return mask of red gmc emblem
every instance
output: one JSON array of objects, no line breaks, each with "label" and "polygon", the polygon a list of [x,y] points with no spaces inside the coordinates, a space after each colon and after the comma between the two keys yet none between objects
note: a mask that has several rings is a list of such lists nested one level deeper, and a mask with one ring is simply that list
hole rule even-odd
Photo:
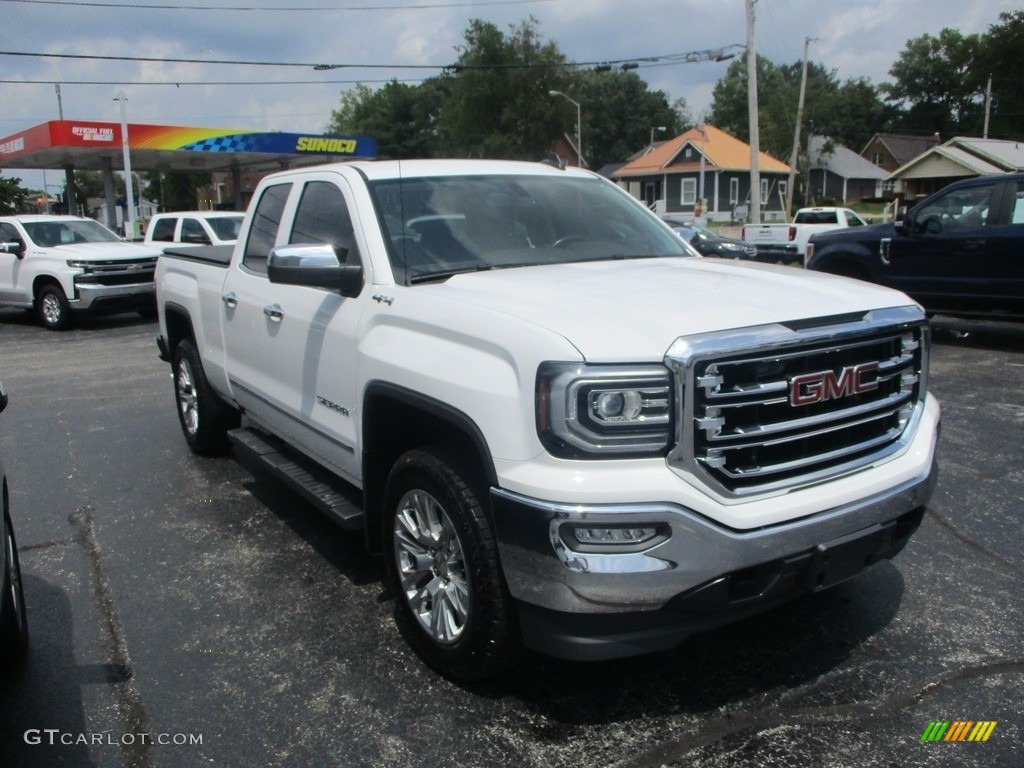
[{"label": "red gmc emblem", "polygon": [[880,364],[872,362],[843,368],[838,374],[831,370],[797,376],[792,379],[790,385],[790,402],[792,406],[804,406],[875,390],[879,387],[876,378],[865,382],[864,375],[876,372]]}]

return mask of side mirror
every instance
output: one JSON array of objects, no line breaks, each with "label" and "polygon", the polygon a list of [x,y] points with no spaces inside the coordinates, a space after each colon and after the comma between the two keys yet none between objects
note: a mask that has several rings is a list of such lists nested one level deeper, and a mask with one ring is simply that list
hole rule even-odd
[{"label": "side mirror", "polygon": [[24,259],[26,249],[23,241],[12,241],[10,242],[4,242],[0,243],[0,252],[14,255],[19,259]]},{"label": "side mirror", "polygon": [[330,244],[290,244],[278,246],[272,249],[268,258],[268,279],[273,283],[308,286],[337,290],[342,296],[353,297],[359,294],[363,286],[363,270],[361,265],[346,265],[341,263],[335,250]]},{"label": "side mirror", "polygon": [[897,211],[894,221],[894,226],[895,230],[898,234],[905,235],[909,233],[910,229],[910,225],[908,221],[908,212],[906,206],[900,206]]},{"label": "side mirror", "polygon": [[0,381],[0,412],[2,412],[6,407],[8,403],[8,396],[5,388],[2,381]]}]

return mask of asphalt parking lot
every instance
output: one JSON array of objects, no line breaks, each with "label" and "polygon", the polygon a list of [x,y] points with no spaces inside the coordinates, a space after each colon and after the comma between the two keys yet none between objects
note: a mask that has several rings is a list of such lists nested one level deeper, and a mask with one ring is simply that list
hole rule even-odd
[{"label": "asphalt parking lot", "polygon": [[[340,531],[272,480],[253,477],[231,459],[202,459],[189,453],[176,422],[169,367],[156,357],[156,325],[132,315],[93,319],[66,333],[45,332],[26,312],[0,310],[0,374],[12,401],[0,418],[0,450],[9,478],[32,633],[29,661],[19,677],[0,683],[0,763],[4,766],[515,766],[519,768],[642,766],[1024,766],[1024,557],[1024,472],[1020,459],[1024,426],[1024,325],[936,321],[931,387],[944,404],[939,486],[924,524],[903,553],[848,582],[734,626],[694,638],[674,652],[618,662],[578,665],[535,656],[509,678],[479,686],[459,686],[435,675],[413,656],[396,631],[375,558],[362,551],[361,536]],[[921,742],[930,721],[996,721],[988,742]]]}]

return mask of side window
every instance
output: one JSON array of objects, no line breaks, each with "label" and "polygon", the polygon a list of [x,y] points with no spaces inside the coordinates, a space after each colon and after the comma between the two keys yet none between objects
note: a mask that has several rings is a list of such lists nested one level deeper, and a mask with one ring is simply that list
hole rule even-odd
[{"label": "side window", "polygon": [[255,210],[243,257],[243,265],[256,272],[266,273],[268,256],[275,243],[284,207],[291,188],[291,183],[267,187],[262,194]]},{"label": "side window", "polygon": [[289,240],[291,244],[308,243],[326,243],[332,245],[341,263],[358,264],[360,259],[350,214],[342,192],[335,184],[329,182],[312,181],[305,186],[298,206]]},{"label": "side window", "polygon": [[165,217],[157,220],[152,224],[153,230],[152,240],[157,241],[161,241],[172,242],[174,237],[174,232],[177,219],[173,217]]},{"label": "side window", "polygon": [[1024,181],[1018,182],[1012,208],[1011,219],[1011,224],[1024,224]]},{"label": "side window", "polygon": [[845,211],[848,227],[862,226],[866,224],[856,213],[848,209],[844,209]]},{"label": "side window", "polygon": [[199,220],[192,218],[186,218],[182,220],[181,237],[182,242],[193,243],[204,243],[209,244],[210,240]]},{"label": "side window", "polygon": [[22,239],[15,227],[8,223],[0,223],[0,242],[12,242],[21,241]]},{"label": "side window", "polygon": [[964,189],[952,190],[915,212],[913,229],[915,233],[927,235],[938,235],[946,233],[952,233],[984,226],[987,220],[994,188],[993,183]]}]

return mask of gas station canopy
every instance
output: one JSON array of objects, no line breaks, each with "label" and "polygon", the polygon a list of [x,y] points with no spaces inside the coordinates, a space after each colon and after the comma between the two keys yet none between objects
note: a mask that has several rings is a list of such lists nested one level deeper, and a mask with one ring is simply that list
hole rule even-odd
[{"label": "gas station canopy", "polygon": [[[376,140],[370,137],[303,134],[235,129],[127,124],[131,170],[146,171],[192,171],[205,172],[235,170],[265,173],[282,169],[376,156]],[[123,170],[122,129],[119,123],[76,120],[59,120],[44,123],[0,139],[0,169],[52,169]]]}]

